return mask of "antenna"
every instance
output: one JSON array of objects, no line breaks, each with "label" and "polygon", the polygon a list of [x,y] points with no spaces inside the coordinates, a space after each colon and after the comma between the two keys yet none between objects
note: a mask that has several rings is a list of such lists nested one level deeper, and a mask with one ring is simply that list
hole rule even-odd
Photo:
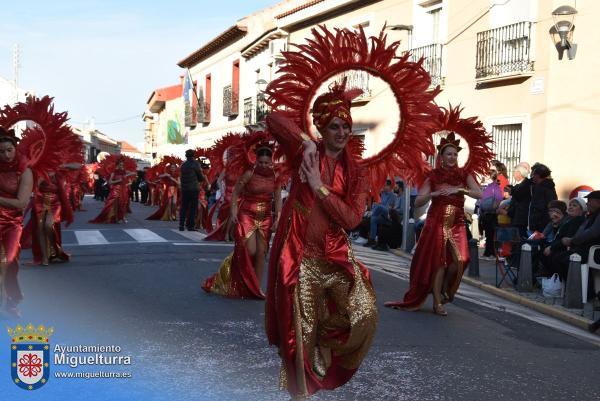
[{"label": "antenna", "polygon": [[19,101],[18,85],[19,71],[21,66],[20,61],[20,48],[19,44],[15,44],[13,48],[13,81],[14,89],[15,103]]}]

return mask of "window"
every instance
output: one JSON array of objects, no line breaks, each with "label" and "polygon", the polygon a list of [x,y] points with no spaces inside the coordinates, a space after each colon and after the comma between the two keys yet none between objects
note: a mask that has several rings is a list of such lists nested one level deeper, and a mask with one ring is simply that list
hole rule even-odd
[{"label": "window", "polygon": [[429,13],[431,24],[431,31],[432,43],[437,44],[435,43],[440,43],[440,18],[442,9],[441,7],[427,12]]},{"label": "window", "polygon": [[512,173],[515,167],[521,160],[521,148],[523,127],[521,123],[516,124],[492,125],[492,132],[494,144],[491,146],[495,154],[496,152],[496,159],[505,164],[509,175],[508,179],[512,181]]}]

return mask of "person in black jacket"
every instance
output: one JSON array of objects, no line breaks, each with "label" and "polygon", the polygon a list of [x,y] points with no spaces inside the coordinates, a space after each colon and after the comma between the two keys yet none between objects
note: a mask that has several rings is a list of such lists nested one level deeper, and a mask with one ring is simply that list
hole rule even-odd
[{"label": "person in black jacket", "polygon": [[182,199],[180,210],[180,217],[179,230],[183,232],[185,224],[188,231],[197,231],[195,228],[195,217],[198,207],[198,201],[200,187],[200,183],[207,180],[202,172],[200,163],[194,159],[195,151],[189,148],[185,153],[186,161],[180,166],[180,179]]},{"label": "person in black jacket", "polygon": [[518,228],[521,238],[528,238],[527,231],[529,210],[531,199],[531,188],[532,182],[528,177],[530,169],[528,164],[523,162],[514,167],[513,176],[517,184],[512,188],[510,205],[507,211],[498,210],[498,214],[507,213],[511,219],[511,225]]},{"label": "person in black jacket", "polygon": [[562,237],[561,242],[568,250],[559,253],[550,261],[549,265],[551,272],[558,272],[562,279],[566,279],[569,267],[569,259],[572,254],[576,253],[580,255],[582,259],[581,264],[587,263],[590,248],[594,245],[600,245],[600,191],[598,190],[589,193],[586,197],[588,201],[587,203],[588,215],[586,219],[581,225],[573,237]]},{"label": "person in black jacket", "polygon": [[557,196],[555,188],[555,184],[551,177],[551,170],[546,166],[540,163],[536,163],[532,168],[531,177],[533,184],[531,187],[531,201],[529,211],[529,216],[528,227],[530,232],[537,231],[542,232],[550,220],[548,213],[548,205],[550,201],[557,200]]}]

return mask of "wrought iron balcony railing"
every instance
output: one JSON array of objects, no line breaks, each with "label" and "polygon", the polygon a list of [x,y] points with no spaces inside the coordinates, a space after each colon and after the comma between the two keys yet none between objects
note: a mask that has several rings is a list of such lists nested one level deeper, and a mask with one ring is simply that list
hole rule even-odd
[{"label": "wrought iron balcony railing", "polygon": [[263,121],[266,117],[270,111],[270,109],[264,100],[264,96],[259,94],[255,97],[249,97],[244,99],[244,125],[254,125]]},{"label": "wrought iron balcony railing", "polygon": [[223,88],[223,115],[229,117],[238,115],[239,111],[239,93],[233,92],[231,84]]},{"label": "wrought iron balcony railing", "polygon": [[506,75],[511,75],[533,71],[534,62],[530,59],[531,35],[531,22],[521,22],[517,23],[481,32],[477,33],[476,79],[496,77]]},{"label": "wrought iron balcony railing", "polygon": [[416,62],[422,58],[424,58],[423,63],[423,68],[428,72],[431,77],[431,82],[432,86],[443,85],[444,81],[444,77],[442,75],[442,56],[443,44],[432,44],[416,48],[410,50],[411,56],[411,60]]},{"label": "wrought iron balcony railing", "polygon": [[255,111],[252,97],[249,97],[244,99],[244,125],[250,125],[254,124],[256,119],[255,115]]}]

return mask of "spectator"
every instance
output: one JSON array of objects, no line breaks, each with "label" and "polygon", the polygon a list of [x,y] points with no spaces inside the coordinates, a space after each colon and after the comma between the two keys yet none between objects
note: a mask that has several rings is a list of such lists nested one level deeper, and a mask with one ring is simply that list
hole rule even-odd
[{"label": "spectator", "polygon": [[392,191],[391,184],[392,184],[391,180],[387,180],[382,192],[380,195],[381,200],[379,204],[373,204],[371,211],[369,236],[368,241],[363,245],[366,246],[371,247],[376,245],[377,229],[378,224],[380,224],[389,221],[389,209],[393,208],[396,198],[395,194]]},{"label": "spectator", "polygon": [[141,202],[142,204],[146,204],[148,200],[149,190],[145,175],[146,175],[147,168],[144,168],[144,170],[140,172],[138,176],[140,181],[139,182],[139,187],[141,195]]},{"label": "spectator", "polygon": [[548,205],[550,201],[557,199],[557,196],[554,182],[551,177],[551,170],[546,166],[537,162],[532,168],[531,177],[533,184],[531,188],[531,201],[529,211],[529,230],[532,232],[537,231],[542,232],[550,220],[548,213]]},{"label": "spectator", "polygon": [[495,168],[497,172],[497,178],[498,184],[502,192],[504,189],[509,183],[507,176],[508,176],[506,165],[501,162],[497,160],[492,160],[492,164],[493,168]]},{"label": "spectator", "polygon": [[383,251],[387,251],[391,248],[397,248],[402,243],[402,226],[404,211],[405,199],[403,182],[397,181],[393,191],[395,195],[395,201],[393,207],[388,210],[388,213],[385,218],[380,220],[377,229],[377,245],[372,249]]},{"label": "spectator", "polygon": [[511,225],[519,229],[520,236],[524,239],[528,237],[527,232],[529,210],[531,199],[531,181],[528,177],[530,169],[528,164],[523,162],[514,167],[513,177],[516,183],[511,193],[511,202],[507,212],[508,215],[511,219]]},{"label": "spectator", "polygon": [[198,207],[200,183],[206,179],[202,172],[200,164],[194,157],[195,153],[191,148],[185,151],[186,161],[180,166],[180,181],[182,198],[180,210],[180,215],[179,230],[183,231],[185,225],[188,231],[197,231],[195,228],[195,217]]},{"label": "spectator", "polygon": [[497,224],[497,210],[503,198],[503,191],[500,186],[500,182],[498,178],[498,170],[493,165],[488,173],[491,181],[484,189],[482,193],[482,197],[479,202],[480,218],[481,224],[486,238],[483,258],[490,258],[494,257],[494,235]]},{"label": "spectator", "polygon": [[558,253],[566,251],[567,249],[562,243],[562,238],[569,237],[569,238],[576,234],[577,231],[585,219],[584,215],[587,210],[587,206],[583,198],[572,198],[569,202],[567,210],[567,215],[555,234],[553,239],[544,249],[540,260],[542,267],[537,275],[540,276],[548,276],[552,274],[546,266],[550,266],[552,259],[554,259]]},{"label": "spectator", "polygon": [[137,175],[136,177],[131,184],[130,200],[135,202],[139,202],[139,187],[141,179],[140,180],[140,175],[143,171],[137,171]]},{"label": "spectator", "polygon": [[582,264],[587,263],[589,249],[594,245],[600,245],[600,219],[598,216],[600,213],[600,191],[596,190],[586,195],[588,215],[573,237],[562,237],[561,242],[568,250],[557,253],[555,257],[551,258],[548,267],[551,273],[558,272],[562,279],[566,279],[569,266],[569,259],[572,254],[576,253],[580,255],[582,259]]},{"label": "spectator", "polygon": [[508,210],[510,206],[511,200],[511,195],[513,187],[512,185],[506,185],[503,192],[503,200],[500,204],[498,210],[496,211],[497,215],[497,222],[498,226],[506,227],[511,225],[511,220],[508,214]]}]

